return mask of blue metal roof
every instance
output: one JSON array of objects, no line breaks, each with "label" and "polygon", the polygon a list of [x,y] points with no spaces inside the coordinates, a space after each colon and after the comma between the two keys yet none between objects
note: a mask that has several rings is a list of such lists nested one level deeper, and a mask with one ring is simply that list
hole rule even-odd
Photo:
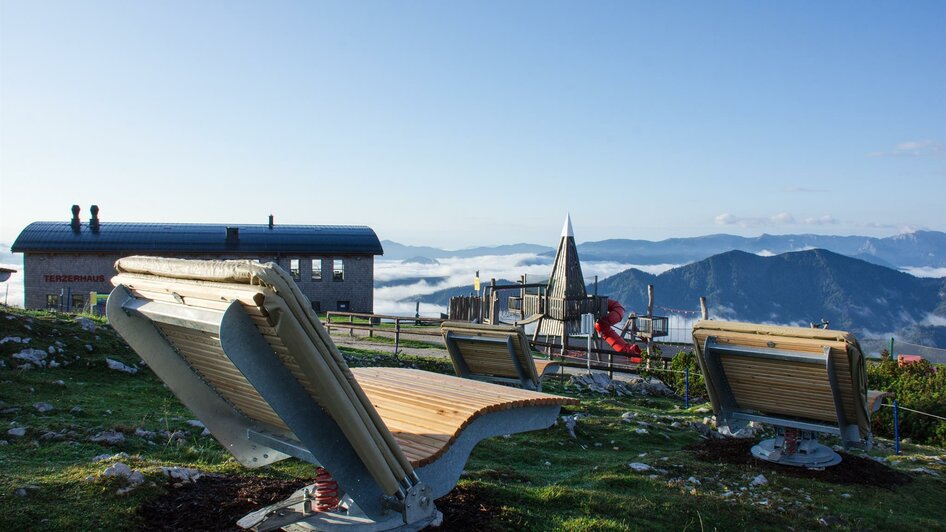
[{"label": "blue metal roof", "polygon": [[[57,222],[34,222],[24,229],[11,247],[12,252],[81,252],[156,253],[224,253],[269,255],[282,254],[307,254],[328,255],[361,254],[381,255],[384,251],[375,232],[367,226],[294,225],[252,225],[101,222],[97,231],[90,230],[88,223],[81,223],[78,231],[74,231],[69,221]],[[238,237],[228,239],[228,228],[238,228]]]}]

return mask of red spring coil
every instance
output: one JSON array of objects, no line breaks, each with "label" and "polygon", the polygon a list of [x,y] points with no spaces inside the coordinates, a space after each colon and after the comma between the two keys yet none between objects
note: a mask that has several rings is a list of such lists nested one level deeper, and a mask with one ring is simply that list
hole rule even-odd
[{"label": "red spring coil", "polygon": [[798,443],[798,429],[792,428],[785,428],[784,437],[784,454],[791,455],[797,453]]},{"label": "red spring coil", "polygon": [[330,511],[338,507],[340,500],[338,494],[338,485],[329,472],[322,467],[318,467],[316,473],[315,491],[314,495],[315,499],[315,510],[319,512]]}]

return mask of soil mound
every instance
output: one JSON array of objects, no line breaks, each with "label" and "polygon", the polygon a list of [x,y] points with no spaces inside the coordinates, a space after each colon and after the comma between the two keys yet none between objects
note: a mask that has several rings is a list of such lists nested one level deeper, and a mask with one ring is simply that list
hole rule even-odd
[{"label": "soil mound", "polygon": [[710,439],[686,446],[685,450],[694,453],[698,459],[709,462],[752,465],[760,469],[773,470],[786,475],[802,478],[810,478],[837,484],[855,484],[875,486],[890,489],[911,482],[910,476],[871,459],[842,452],[837,453],[842,457],[841,463],[821,470],[796,467],[777,464],[757,459],[751,454],[750,449],[756,442],[750,439],[727,438],[723,439]]}]

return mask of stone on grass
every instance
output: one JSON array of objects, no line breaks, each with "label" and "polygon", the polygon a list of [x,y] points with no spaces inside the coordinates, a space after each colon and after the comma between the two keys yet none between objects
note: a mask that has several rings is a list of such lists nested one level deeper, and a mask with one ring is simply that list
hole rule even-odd
[{"label": "stone on grass", "polygon": [[102,431],[89,438],[90,442],[99,443],[107,445],[118,445],[124,443],[125,437],[123,433],[115,431]]},{"label": "stone on grass", "polygon": [[119,361],[106,357],[105,360],[109,368],[115,370],[127,373],[132,375],[138,373],[138,368],[131,366],[129,366]]},{"label": "stone on grass", "polygon": [[54,406],[49,403],[43,402],[36,402],[33,406],[38,412],[42,413],[46,413],[55,410]]},{"label": "stone on grass", "polygon": [[767,478],[763,475],[761,474],[752,479],[754,480],[752,480],[749,484],[751,486],[759,486],[767,484],[768,482]]},{"label": "stone on grass", "polygon": [[842,525],[846,522],[839,517],[830,515],[819,518],[818,522],[821,526],[826,527],[833,527]]},{"label": "stone on grass", "polygon": [[190,420],[186,421],[186,424],[192,426],[192,427],[203,428],[205,427],[204,423],[199,420],[193,419],[194,420]]},{"label": "stone on grass", "polygon": [[96,325],[94,321],[88,318],[82,317],[78,317],[75,321],[79,324],[80,328],[81,328],[85,331],[94,333],[96,330]]},{"label": "stone on grass", "polygon": [[65,382],[64,381],[60,379],[60,380],[51,381],[53,382],[51,384],[59,386],[65,386]]},{"label": "stone on grass", "polygon": [[652,467],[643,463],[637,462],[633,462],[628,464],[631,469],[637,472],[642,472],[649,471]]},{"label": "stone on grass", "polygon": [[49,354],[45,350],[32,348],[28,348],[16,353],[12,355],[13,359],[21,360],[41,367],[45,364],[45,360]]},{"label": "stone on grass", "polygon": [[170,479],[179,481],[194,482],[203,475],[199,470],[190,468],[178,467],[162,467],[161,472],[169,477]]},{"label": "stone on grass", "polygon": [[124,452],[120,452],[115,454],[101,454],[96,456],[92,458],[92,462],[98,462],[106,460],[126,458],[129,456]]},{"label": "stone on grass", "polygon": [[25,338],[8,336],[0,339],[0,345],[4,344],[9,342],[12,343],[26,344],[30,342],[30,338],[26,337]]},{"label": "stone on grass", "polygon": [[150,431],[139,427],[135,429],[134,435],[140,437],[147,439],[152,439],[156,436],[156,432]]},{"label": "stone on grass", "polygon": [[91,344],[84,344],[84,346],[85,350],[89,353],[93,353],[94,349],[94,346]]},{"label": "stone on grass", "polygon": [[26,497],[28,493],[26,489],[22,488],[17,488],[14,492],[15,495],[21,497]]},{"label": "stone on grass", "polygon": [[16,427],[8,430],[7,434],[14,437],[22,437],[26,435],[27,429],[24,427]]},{"label": "stone on grass", "polygon": [[687,482],[698,485],[702,484],[701,483],[701,481],[695,477],[694,476],[690,476],[687,480]]}]

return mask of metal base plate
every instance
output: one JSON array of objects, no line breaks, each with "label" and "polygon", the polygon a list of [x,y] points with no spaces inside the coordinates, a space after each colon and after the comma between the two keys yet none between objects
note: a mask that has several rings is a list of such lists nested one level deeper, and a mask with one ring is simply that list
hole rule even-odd
[{"label": "metal base plate", "polygon": [[809,469],[829,467],[841,462],[841,456],[825,445],[815,442],[811,442],[803,448],[792,454],[783,454],[782,449],[776,446],[776,438],[764,440],[750,449],[754,456],[760,459],[784,465],[809,468]]}]

